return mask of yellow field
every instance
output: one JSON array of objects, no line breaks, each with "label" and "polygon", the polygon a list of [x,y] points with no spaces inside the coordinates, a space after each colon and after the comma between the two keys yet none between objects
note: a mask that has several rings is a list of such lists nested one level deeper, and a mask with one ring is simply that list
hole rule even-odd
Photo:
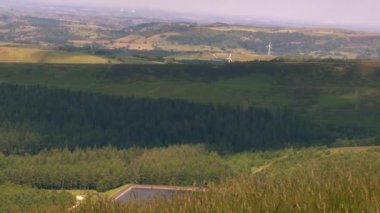
[{"label": "yellow field", "polygon": [[360,37],[377,36],[379,35],[375,33],[365,32],[353,32],[355,31],[350,32],[346,30],[330,28],[264,28],[249,26],[231,25],[227,25],[229,26],[209,26],[209,29],[219,31],[226,32],[233,31],[254,32],[277,33],[297,33],[295,32],[306,34],[304,35],[319,36],[326,36],[331,35],[343,37]]},{"label": "yellow field", "polygon": [[262,28],[247,26],[236,26],[230,25],[232,26],[213,26],[209,27],[209,29],[219,31],[226,32],[233,31],[237,31],[254,32],[269,32],[272,30]]},{"label": "yellow field", "polygon": [[156,49],[159,49],[167,51],[177,51],[181,52],[194,51],[210,51],[212,50],[217,51],[222,51],[217,47],[213,47],[205,45],[194,45],[178,44],[174,42],[170,42],[166,40],[167,37],[175,35],[180,35],[179,33],[171,32],[173,33],[167,33],[159,34],[148,37],[143,36],[139,35],[129,35],[125,37],[116,40],[107,44],[107,48],[126,48],[130,50],[149,51]]},{"label": "yellow field", "polygon": [[342,147],[332,148],[328,150],[333,154],[348,152],[364,152],[369,150],[373,148],[380,148],[377,146],[361,146],[357,147]]},{"label": "yellow field", "polygon": [[[366,152],[372,149],[380,148],[379,146],[360,146],[356,147],[339,147],[326,149],[332,154],[339,154],[351,152]],[[287,154],[284,155],[279,157],[275,159],[274,159],[268,163],[258,167],[252,167],[251,170],[252,174],[257,174],[264,171],[270,167],[275,163],[279,161],[283,161],[287,159],[290,156]]]},{"label": "yellow field", "polygon": [[[229,52],[225,53],[212,53],[184,54],[178,54],[173,57],[177,60],[225,60],[229,56]],[[274,56],[269,57],[266,55],[260,55],[252,53],[244,52],[232,52],[231,50],[232,57],[231,57],[233,61],[243,62],[246,61],[255,61],[253,60],[267,61],[271,60],[275,58]]]},{"label": "yellow field", "polygon": [[[30,63],[66,63],[83,64],[87,63],[96,64],[102,64],[109,63],[109,59],[104,57],[97,56],[78,53],[71,53],[67,52],[50,50],[46,50],[34,48],[24,47],[0,46],[0,62],[7,62]],[[112,63],[117,63],[117,61],[111,60]]]}]

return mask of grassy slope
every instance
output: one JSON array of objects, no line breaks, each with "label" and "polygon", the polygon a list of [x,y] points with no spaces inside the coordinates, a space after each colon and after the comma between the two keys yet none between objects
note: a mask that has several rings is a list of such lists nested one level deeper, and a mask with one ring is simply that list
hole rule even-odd
[{"label": "grassy slope", "polygon": [[[356,32],[336,29],[278,28],[264,28],[249,26],[240,26],[217,24],[206,26],[195,26],[184,28],[184,24],[162,23],[134,26],[133,32],[108,44],[108,48],[126,48],[131,50],[150,51],[156,49],[175,52],[180,54],[172,54],[167,58],[174,58],[178,60],[196,60],[225,59],[227,53],[233,53],[233,60],[238,61],[261,60],[267,60],[265,45],[271,40],[276,48],[273,52],[275,56],[282,55],[291,55],[299,57],[334,58],[344,58],[355,59],[364,51],[371,49],[372,53],[366,56],[376,57],[374,51],[379,43],[379,35],[374,33]],[[343,41],[349,41],[342,44],[339,44]],[[374,49],[366,47],[368,46],[375,47]],[[298,36],[291,35],[296,32]],[[266,36],[260,37],[265,32]],[[172,36],[178,38],[173,40]],[[252,47],[261,47],[258,49]],[[284,50],[285,46],[289,47]]]},{"label": "grassy slope", "polygon": [[[328,212],[355,212],[359,210],[363,211],[374,212],[380,208],[378,201],[380,197],[379,191],[380,151],[379,147],[359,147],[333,148],[329,149],[320,147],[297,150],[290,149],[265,152],[256,152],[233,154],[224,159],[237,167],[235,171],[245,175],[226,180],[219,184],[211,184],[206,192],[182,197],[176,197],[172,201],[160,199],[147,203],[131,203],[124,205],[107,201],[129,186],[124,185],[112,190],[99,194],[94,191],[78,190],[63,190],[54,196],[63,195],[66,191],[73,195],[84,195],[87,199],[72,211],[77,212],[91,212],[94,208],[101,212],[123,212],[127,211],[146,212],[165,212],[169,211],[176,212],[198,212],[202,209],[207,212],[217,212],[222,209],[228,211],[248,212],[257,211],[273,211],[312,212],[324,210]],[[24,208],[29,208],[30,212],[49,212],[56,211],[61,212],[68,209],[64,199],[58,199],[38,201],[48,195],[57,192],[48,190],[39,190],[28,188],[29,192],[25,196],[18,195],[20,186],[0,185],[4,195],[9,194],[5,200],[9,203],[3,206],[6,210],[10,206],[15,209]],[[21,199],[17,206],[11,203],[17,199]],[[39,197],[30,196],[34,193],[39,193]],[[56,207],[50,205],[51,202],[56,202]],[[70,199],[66,192],[65,199]]]},{"label": "grassy slope", "polygon": [[[20,47],[0,46],[0,62],[11,62],[34,63],[59,63],[82,64],[103,64],[108,63],[108,59],[104,57],[85,54],[77,53],[72,53],[60,51],[46,50],[28,47]],[[110,60],[113,64],[118,62],[114,60]]]},{"label": "grassy slope", "polygon": [[125,211],[148,212],[218,212],[222,211],[229,212],[336,212],[378,212],[380,208],[379,202],[380,196],[380,184],[379,180],[380,162],[380,155],[379,148],[373,147],[363,147],[359,148],[347,148],[338,152],[334,149],[318,148],[311,148],[300,150],[286,150],[276,154],[271,157],[286,153],[287,157],[275,160],[264,170],[249,176],[245,176],[231,179],[216,185],[212,185],[206,192],[202,193],[176,197],[171,200],[158,199],[148,203],[130,203],[126,205],[104,201],[90,202],[85,203],[78,208],[78,212],[87,212],[94,208],[104,212],[118,212]]},{"label": "grassy slope", "polygon": [[122,186],[121,186],[117,188],[107,191],[103,193],[102,192],[102,196],[108,199],[111,199],[115,197],[125,190],[131,185],[127,184]]},{"label": "grassy slope", "polygon": [[158,79],[150,80],[138,80],[131,82],[114,79],[109,80],[104,78],[103,74],[112,68],[107,65],[102,66],[88,65],[83,66],[67,65],[46,65],[0,64],[0,81],[19,84],[52,86],[54,87],[105,93],[114,95],[159,98],[179,98],[204,103],[227,104],[238,106],[242,106],[252,99],[259,104],[268,105],[272,104],[281,105],[285,104],[288,100],[280,94],[277,98],[272,98],[266,102],[263,92],[270,92],[271,78],[265,75],[255,75],[245,76],[229,79],[210,82],[198,81],[190,81],[186,79],[180,78],[173,80]]},{"label": "grassy slope", "polygon": [[[144,67],[132,66],[117,67],[110,65],[54,65],[0,64],[0,81],[19,84],[35,84],[54,87],[104,93],[113,95],[158,98],[184,99],[201,103],[224,104],[243,107],[256,106],[269,108],[288,107],[298,110],[304,115],[310,116],[314,119],[324,124],[347,125],[351,128],[366,128],[372,131],[380,132],[380,115],[378,111],[380,91],[379,75],[377,73],[380,68],[379,63],[365,62],[358,62],[358,64],[351,65],[337,64],[319,64],[320,68],[316,68],[312,65],[300,70],[299,65],[286,65],[285,71],[281,68],[271,68],[268,73],[253,68],[252,72],[241,73],[237,72],[233,68],[226,73],[217,71],[207,73],[197,72],[197,67],[184,72],[180,66],[172,68],[160,65]],[[350,69],[355,69],[361,72],[361,77],[349,76]],[[323,76],[324,72],[332,71],[335,77]],[[156,68],[161,71],[153,72]]]},{"label": "grassy slope", "polygon": [[[227,56],[229,55],[224,52],[214,53],[201,52],[203,53],[182,53],[165,57],[168,59],[173,58],[180,61],[183,60],[202,60],[206,61],[219,60],[226,60]],[[236,52],[233,52],[232,57],[231,57],[234,62],[238,61],[242,62],[247,61],[253,61],[257,60],[262,61],[268,61],[273,59],[276,57],[260,54],[254,53],[247,51],[240,51],[237,48]]]},{"label": "grassy slope", "polygon": [[0,212],[39,212],[31,209],[37,209],[54,208],[56,212],[60,212],[70,206],[74,203],[74,198],[68,193],[64,191],[56,191],[37,189],[33,188],[29,186],[23,186],[5,183],[0,183]]}]

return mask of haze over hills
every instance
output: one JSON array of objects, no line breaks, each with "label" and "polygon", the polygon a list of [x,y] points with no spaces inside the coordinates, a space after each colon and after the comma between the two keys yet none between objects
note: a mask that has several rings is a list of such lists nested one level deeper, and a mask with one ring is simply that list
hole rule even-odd
[{"label": "haze over hills", "polygon": [[[106,8],[75,6],[52,6],[48,4],[19,5],[14,2],[3,2],[0,11],[0,43],[2,50],[1,61],[39,62],[80,63],[88,60],[98,63],[149,63],[156,62],[204,60],[209,61],[224,61],[231,53],[233,61],[270,60],[277,57],[286,58],[308,58],[323,59],[327,58],[342,59],[374,59],[380,57],[380,33],[362,32],[335,28],[309,27],[302,28],[303,24],[290,24],[278,22],[250,21],[255,19],[227,18],[220,18],[216,16],[190,16],[185,13],[165,13],[161,11]],[[273,45],[272,56],[267,56],[267,46],[270,41]]]},{"label": "haze over hills", "polygon": [[64,1],[46,0],[5,0],[5,2],[21,5],[41,5],[41,4],[53,6],[79,6],[87,8],[115,9],[144,11],[160,11],[172,19],[180,17],[191,17],[203,20],[212,19],[217,22],[225,22],[237,24],[245,24],[252,25],[256,23],[266,24],[268,26],[281,26],[286,27],[293,26],[304,27],[313,26],[336,27],[352,29],[369,30],[380,30],[380,26],[377,21],[379,18],[376,10],[379,6],[377,1],[373,0],[355,1],[351,1],[347,4],[343,5],[341,1],[337,0],[325,1],[327,0],[306,2],[301,0],[286,0],[279,2],[274,0],[262,1],[237,0],[233,4],[212,0],[204,1],[196,0],[189,2],[184,2],[169,0],[152,1],[148,0],[131,0],[127,2],[119,0],[111,0],[106,2],[95,0],[68,0]]}]

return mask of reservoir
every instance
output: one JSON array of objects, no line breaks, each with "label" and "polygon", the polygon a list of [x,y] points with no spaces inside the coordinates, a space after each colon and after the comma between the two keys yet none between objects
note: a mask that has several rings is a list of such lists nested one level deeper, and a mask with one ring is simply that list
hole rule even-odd
[{"label": "reservoir", "polygon": [[161,197],[170,198],[177,195],[181,195],[192,192],[199,191],[200,190],[195,188],[164,186],[141,186],[135,185],[137,186],[133,186],[129,187],[113,199],[116,201],[122,202],[137,201],[135,200],[143,201],[148,200],[155,197]]}]

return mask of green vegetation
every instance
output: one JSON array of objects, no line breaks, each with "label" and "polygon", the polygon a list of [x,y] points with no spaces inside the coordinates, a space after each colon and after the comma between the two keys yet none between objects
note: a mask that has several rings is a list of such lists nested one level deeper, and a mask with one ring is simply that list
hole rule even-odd
[{"label": "green vegetation", "polygon": [[72,152],[68,150],[59,150],[43,151],[36,155],[30,156],[22,156],[16,155],[4,156],[0,156],[0,176],[4,181],[16,184],[28,185],[39,188],[48,189],[95,189],[100,192],[102,192],[127,184],[133,183],[137,184],[192,185],[202,186],[212,182],[218,182],[221,178],[233,175],[235,171],[218,154],[208,151],[201,145],[194,146],[184,145],[164,148],[146,149],[133,148],[124,150],[118,150],[114,148],[92,149],[81,150],[77,149]]},{"label": "green vegetation", "polygon": [[112,199],[116,196],[123,192],[125,190],[130,186],[130,184],[126,184],[121,186],[107,191],[102,194],[105,199]]},{"label": "green vegetation", "polygon": [[[375,145],[380,145],[380,63],[376,61],[350,61],[346,59],[380,58],[380,34],[332,29],[298,29],[262,28],[221,24],[201,25],[190,23],[148,23],[153,19],[135,18],[108,14],[107,9],[93,17],[94,11],[74,9],[74,14],[45,12],[35,7],[34,12],[0,9],[0,105],[0,212],[220,212],[380,212],[380,148]],[[205,190],[166,199],[158,197],[148,202],[117,203],[110,200],[131,184],[173,185],[201,187]],[[267,58],[265,45],[273,43],[275,56],[307,59],[302,61]],[[226,53],[232,53],[234,61],[259,60],[247,63],[224,63]],[[315,61],[310,58],[325,58],[344,59]],[[86,199],[75,203],[75,195]]]},{"label": "green vegetation", "polygon": [[[203,211],[208,212],[227,211],[250,212],[254,211],[316,212],[324,211],[329,212],[375,212],[379,211],[380,187],[379,177],[380,165],[380,153],[378,147],[370,148],[361,147],[360,149],[354,148],[348,148],[336,153],[336,149],[318,148],[311,148],[298,150],[292,149],[281,151],[259,152],[229,155],[222,158],[223,162],[236,166],[235,176],[222,178],[220,182],[211,182],[206,185],[207,191],[179,196],[169,200],[158,197],[149,202],[131,202],[126,204],[111,202],[106,199],[110,196],[103,194],[104,198],[88,199],[76,208],[73,212],[91,212],[95,209],[100,212],[124,212],[128,211],[147,212],[196,212]],[[162,159],[157,165],[165,165],[165,161],[169,159],[161,153],[178,154],[169,161],[174,161],[182,152],[186,156],[201,147],[182,146],[151,151],[153,158]],[[37,212],[63,211],[62,207],[35,206],[29,210]],[[246,167],[246,161],[266,168],[259,172],[243,171],[239,168]],[[114,194],[125,186],[106,192]],[[206,170],[215,168],[216,164],[208,166]],[[97,150],[98,153],[111,151],[109,150]],[[179,172],[183,167],[175,165]],[[146,150],[145,155],[149,156],[150,151]],[[194,164],[203,164],[200,160]]]},{"label": "green vegetation", "polygon": [[60,65],[0,64],[0,81],[15,84],[38,85],[68,89],[78,91],[87,91],[127,97],[159,98],[180,99],[203,104],[218,104],[244,108],[253,107],[267,108],[273,110],[279,108],[291,108],[305,118],[316,122],[330,129],[335,133],[337,138],[368,137],[378,137],[380,115],[378,111],[379,103],[377,97],[380,93],[379,76],[380,65],[376,62],[366,61],[329,61],[293,62],[266,62],[246,63],[227,65],[220,64],[186,65]]},{"label": "green vegetation", "polygon": [[[234,209],[240,211],[297,211],[320,211],[321,207],[327,211],[354,211],[363,210],[376,213],[378,206],[380,184],[378,176],[380,169],[380,153],[377,147],[348,148],[339,150],[323,148],[293,149],[262,152],[249,152],[220,156],[216,153],[209,152],[202,146],[181,145],[166,148],[144,149],[135,148],[124,150],[118,150],[113,148],[78,150],[71,152],[67,150],[44,151],[35,156],[4,156],[0,158],[1,180],[18,184],[32,185],[39,188],[48,188],[65,189],[82,188],[82,190],[67,190],[72,195],[88,195],[88,199],[73,211],[80,212],[89,212],[95,208],[102,212],[138,211],[147,212],[166,212],[170,209],[177,212],[198,211],[202,208],[208,211],[218,211],[218,209]],[[182,196],[167,200],[159,198],[148,203],[134,203],[123,204],[106,201],[126,187],[126,183],[197,186],[207,187],[207,191]],[[33,196],[37,199],[44,199],[45,203],[33,199],[34,204],[15,201],[11,196],[6,198],[8,203],[4,210],[24,208],[28,204],[31,212],[65,211],[72,198],[63,192],[49,191],[29,188],[32,191],[46,194],[52,197],[54,207],[49,204],[49,199]],[[14,193],[16,188],[28,193],[27,188],[10,184],[1,184],[0,189],[9,195],[10,186]],[[83,190],[91,185],[100,191],[118,187],[101,194]]]},{"label": "green vegetation", "polygon": [[33,212],[31,210],[36,209],[45,209],[54,208],[55,211],[63,211],[67,209],[74,204],[74,199],[69,193],[65,192],[52,191],[36,189],[27,186],[23,186],[6,183],[0,183],[0,212]]},{"label": "green vegetation", "polygon": [[333,146],[340,147],[354,147],[376,145],[380,145],[380,143],[379,138],[374,138],[356,139],[346,139],[338,138],[333,144]]},{"label": "green vegetation", "polygon": [[0,125],[3,141],[0,141],[0,151],[6,154],[13,153],[35,153],[45,148],[50,148],[101,147],[110,145],[122,148],[126,148],[134,146],[145,147],[156,147],[170,144],[195,143],[205,143],[219,151],[234,151],[258,149],[262,150],[283,147],[288,145],[299,146],[329,142],[320,140],[327,136],[319,127],[301,119],[294,113],[286,109],[279,109],[273,112],[259,108],[237,109],[229,107],[196,104],[177,100],[158,99],[158,100],[116,97],[92,93],[76,92],[32,86],[20,86],[0,84]]},{"label": "green vegetation", "polygon": [[294,150],[286,159],[276,162],[264,172],[250,176],[246,175],[224,181],[219,184],[210,186],[206,192],[180,196],[169,200],[158,198],[151,202],[137,203],[133,202],[125,204],[117,203],[111,203],[107,201],[88,202],[78,207],[77,212],[87,212],[94,208],[102,212],[122,212],[126,211],[147,212],[216,212],[224,211],[229,212],[320,212],[378,212],[380,208],[379,204],[380,194],[380,181],[379,177],[380,165],[380,152],[348,152],[337,154],[330,154],[327,149],[307,149],[298,151]]},{"label": "green vegetation", "polygon": [[[270,42],[276,43],[276,55],[298,55],[301,53],[309,53],[312,49],[328,52],[335,50],[341,45],[346,45],[351,42],[349,40],[330,35],[326,36],[314,35],[307,35],[301,32],[265,32],[261,31],[253,32],[243,32],[238,30],[224,31],[220,31],[208,28],[204,28],[201,32],[194,30],[188,30],[181,34],[168,37],[169,41],[177,42],[181,44],[202,45],[207,45],[215,47],[222,47],[230,49],[241,48],[249,50],[253,52],[264,54],[267,52],[266,45]],[[321,40],[326,40],[327,42],[320,43]],[[243,35],[245,39],[241,39]]]},{"label": "green vegetation", "polygon": [[[88,212],[95,208],[102,212],[116,212],[133,211],[147,212],[158,211],[188,212],[204,210],[209,211],[283,211],[308,212],[323,211],[376,212],[379,208],[379,151],[377,147],[340,148],[340,146],[361,146],[378,145],[380,132],[377,96],[380,92],[379,77],[380,65],[374,62],[341,62],[337,61],[279,62],[182,65],[120,65],[0,64],[0,150],[0,189],[6,192],[18,187],[22,191],[30,190],[41,195],[32,196],[47,201],[40,206],[30,204],[29,200],[39,201],[27,198],[26,205],[11,196],[4,211],[23,211],[24,207],[33,212],[62,212],[74,205],[66,193],[52,190],[68,190],[69,195],[88,195],[88,199],[72,211]],[[207,191],[166,200],[159,198],[148,203],[134,203],[122,204],[109,202],[100,198],[113,197],[127,184],[147,184],[195,186],[207,187]],[[297,148],[322,144],[339,148]]]},{"label": "green vegetation", "polygon": [[113,59],[108,58],[101,56],[79,53],[73,53],[61,51],[53,50],[45,50],[40,48],[24,47],[1,46],[0,42],[0,62],[6,62],[13,63],[11,62],[24,63],[58,63],[78,64],[97,64],[120,63]]}]

